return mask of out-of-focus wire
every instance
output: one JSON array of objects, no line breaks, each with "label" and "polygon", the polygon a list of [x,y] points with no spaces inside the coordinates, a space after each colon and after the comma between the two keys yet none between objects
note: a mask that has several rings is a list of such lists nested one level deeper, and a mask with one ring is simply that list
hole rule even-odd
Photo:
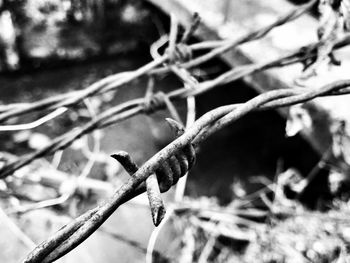
[{"label": "out-of-focus wire", "polygon": [[27,130],[35,128],[57,117],[67,111],[67,109],[66,107],[62,107],[57,109],[43,117],[33,122],[24,124],[8,125],[4,125],[0,126],[0,131],[12,131]]}]

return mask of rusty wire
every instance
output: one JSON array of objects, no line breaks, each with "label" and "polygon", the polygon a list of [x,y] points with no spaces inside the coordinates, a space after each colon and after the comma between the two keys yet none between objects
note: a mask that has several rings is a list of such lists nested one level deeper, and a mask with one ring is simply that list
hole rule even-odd
[{"label": "rusty wire", "polygon": [[145,187],[144,182],[146,178],[157,171],[169,159],[191,143],[195,146],[199,144],[214,133],[252,111],[282,107],[297,103],[305,102],[319,96],[346,94],[350,93],[350,80],[341,80],[320,88],[305,89],[301,88],[277,90],[267,92],[257,96],[243,104],[236,104],[219,107],[205,114],[200,118],[182,135],[156,154],[137,170],[125,184],[117,190],[113,196],[103,204],[85,213],[64,227],[49,239],[41,244],[28,256],[24,262],[51,262],[61,257],[73,249],[87,238],[122,204],[139,194],[145,191]]},{"label": "rusty wire", "polygon": [[[338,95],[350,93],[350,80],[343,80],[318,88],[308,89],[300,88],[270,91],[260,95],[244,103],[222,106],[207,113],[200,118],[175,140],[156,154],[138,169],[135,164],[132,169],[127,165],[134,165],[130,158],[128,163],[119,156],[129,157],[120,153],[115,156],[132,176],[127,183],[120,187],[111,198],[101,205],[83,214],[34,249],[23,262],[53,262],[73,249],[96,231],[119,206],[134,197],[146,191],[145,180],[154,173],[159,180],[160,191],[167,191],[190,167],[194,160],[196,146],[211,135],[252,111],[283,107],[310,100],[319,96]],[[72,93],[63,94],[53,98],[45,99],[35,103],[9,107],[0,114],[0,121],[35,110],[54,109],[75,105],[84,99],[119,87],[136,78],[146,74],[158,74],[170,71],[176,73],[177,67],[160,66],[169,60],[169,54],[167,53],[137,70],[123,74],[113,75],[93,84],[84,90]],[[139,98],[120,104],[105,111],[79,129],[64,134],[56,139],[47,147],[6,165],[0,171],[0,178],[3,178],[36,159],[66,147],[78,138],[94,130],[108,126],[141,113],[147,113],[152,102],[147,104],[147,98]],[[297,50],[286,56],[263,63],[244,66],[233,69],[212,80],[203,82],[196,85],[195,89],[181,88],[163,95],[155,94],[151,99],[157,102],[152,104],[155,110],[166,106],[166,99],[173,100],[195,96],[213,88],[253,73],[270,68],[283,66],[302,61],[316,56],[317,42],[306,47]],[[288,14],[269,26],[249,34],[235,41],[206,44],[195,44],[191,46],[193,50],[215,48],[210,52],[191,61],[176,65],[181,69],[192,67],[200,64],[241,44],[264,36],[275,27],[294,19],[307,11],[316,1],[312,2]],[[350,43],[350,36],[346,35],[343,39],[339,40],[336,49]],[[177,74],[183,80],[190,83],[189,76]],[[175,126],[174,121],[168,120]],[[174,129],[179,131],[179,127]]]},{"label": "rusty wire", "polygon": [[157,172],[161,168],[163,164],[187,145],[192,142],[196,145],[218,130],[221,129],[251,111],[285,106],[306,101],[322,95],[335,95],[349,93],[350,80],[344,80],[316,89],[296,89],[278,90],[264,93],[245,103],[220,107],[206,114],[196,121],[194,125],[181,136],[158,153],[137,170],[125,185],[120,188],[108,202],[84,214],[55,234],[52,238],[38,246],[28,257],[25,262],[51,262],[61,257],[83,241],[99,227],[117,208],[120,205],[136,195],[145,191],[145,186],[141,183],[150,175]]},{"label": "rusty wire", "polygon": [[159,171],[164,163],[183,147],[189,144],[193,140],[193,144],[198,144],[210,135],[235,120],[246,114],[250,111],[285,106],[309,100],[318,96],[327,95],[336,95],[349,93],[350,80],[346,80],[329,85],[319,89],[312,89],[308,91],[304,89],[280,90],[268,92],[259,96],[244,104],[224,106],[216,109],[206,114],[197,121],[191,128],[184,141],[177,142],[187,134],[186,133],[161,151],[152,158],[143,166],[135,172],[131,179],[122,187],[116,193],[110,200],[103,205],[84,214],[61,230],[52,238],[37,248],[28,258],[27,262],[38,262],[44,259],[43,262],[50,262],[64,255],[80,243],[99,227],[118,206],[138,194],[145,191],[145,185],[141,183],[150,175]]},{"label": "rusty wire", "polygon": [[[63,149],[67,147],[77,139],[95,130],[109,126],[142,113],[146,113],[150,111],[149,104],[145,98],[138,98],[123,103],[113,107],[101,113],[92,120],[81,127],[65,133],[57,137],[47,146],[39,150],[22,157],[3,166],[0,170],[0,178],[4,178],[24,166],[37,159]],[[304,47],[300,48],[286,56],[262,63],[255,64],[238,67],[226,72],[214,79],[202,82],[197,85],[196,89],[190,90],[186,88],[181,88],[170,92],[165,96],[170,100],[175,100],[199,95],[221,85],[228,83],[254,73],[264,70],[276,67],[280,67],[303,61],[317,55],[316,52],[317,42]],[[155,94],[153,98],[152,111],[164,107],[165,103],[159,94]],[[350,34],[346,34],[342,39],[337,42],[336,48],[344,47],[350,43]]]},{"label": "rusty wire", "polygon": [[[98,115],[94,120],[75,130],[66,133],[54,139],[51,144],[44,148],[31,154],[24,156],[20,159],[6,165],[0,169],[0,178],[4,178],[23,166],[28,164],[34,160],[53,153],[67,147],[75,140],[88,133],[98,128],[102,128],[116,123],[143,112],[147,112],[147,106],[145,109],[142,99],[137,99],[118,105],[107,110]],[[27,113],[36,110],[48,108],[57,108],[70,106],[90,96],[116,88],[138,77],[151,72],[158,65],[165,61],[168,56],[167,54],[158,57],[153,61],[133,72],[125,72],[112,75],[97,82],[91,85],[84,90],[63,94],[50,98],[27,104],[16,104],[0,114],[0,122],[12,117]],[[170,99],[177,99],[197,95],[219,85],[227,83],[253,73],[273,67],[282,66],[300,61],[315,56],[316,44],[310,45],[279,59],[260,64],[239,67],[225,73],[213,80],[200,83],[192,94],[188,94],[183,88],[166,95]],[[294,10],[263,29],[249,33],[236,41],[232,41],[224,46],[233,48],[240,44],[262,37],[277,26],[293,20],[308,10],[312,6],[312,2]],[[193,83],[193,79],[179,70],[179,66],[183,69],[186,64],[175,67],[170,67],[171,70],[186,82]],[[154,104],[154,108],[161,108],[164,104],[161,99],[155,97],[153,101],[158,101]],[[338,43],[338,47],[343,46],[350,42],[350,35]],[[202,43],[192,45],[195,50],[209,47]],[[218,47],[211,52],[218,50],[222,47]],[[201,63],[207,61],[202,59]],[[226,48],[221,52],[226,52]],[[168,71],[169,67],[165,67]],[[220,52],[215,55],[221,54]]]},{"label": "rusty wire", "polygon": [[[135,79],[147,74],[160,74],[169,72],[169,67],[156,68],[169,59],[168,54],[165,54],[157,60],[154,60],[135,71],[119,73],[109,76],[94,83],[85,89],[78,91],[70,92],[44,99],[31,103],[27,103],[8,105],[0,108],[0,123],[14,117],[35,111],[51,109],[52,110],[62,107],[70,107],[77,104],[86,98],[107,92],[118,88]],[[287,14],[279,18],[274,22],[267,26],[244,35],[236,40],[224,41],[211,41],[190,45],[187,50],[195,51],[199,50],[214,49],[206,54],[187,62],[181,64],[181,68],[191,68],[202,64],[223,53],[240,45],[263,37],[276,27],[294,20],[302,15],[309,10],[318,1],[312,0],[311,2],[300,7],[296,8]],[[188,40],[188,36],[184,36],[180,43],[186,42],[183,40]],[[195,22],[194,27],[198,27],[198,22]]]},{"label": "rusty wire", "polygon": [[[194,164],[196,159],[194,146],[189,144],[168,159],[152,174],[145,180],[147,193],[149,200],[153,221],[155,226],[159,225],[164,217],[165,213],[165,208],[160,193],[168,191],[170,187],[176,184],[180,178],[187,174]],[[124,152],[119,152],[111,156],[119,161],[131,177],[139,169],[128,153]],[[177,137],[181,136],[185,131],[181,124],[171,119],[167,119],[167,121],[170,126],[175,132]]]}]

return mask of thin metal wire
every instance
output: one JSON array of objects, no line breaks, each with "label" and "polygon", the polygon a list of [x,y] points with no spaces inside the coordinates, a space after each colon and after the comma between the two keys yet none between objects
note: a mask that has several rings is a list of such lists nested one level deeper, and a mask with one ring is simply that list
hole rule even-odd
[{"label": "thin metal wire", "polygon": [[[41,100],[34,103],[10,105],[1,109],[0,122],[2,122],[8,119],[22,114],[26,114],[33,111],[47,109],[55,109],[63,106],[68,107],[76,104],[88,97],[92,96],[115,89],[131,81],[132,80],[145,74],[162,74],[169,71],[169,67],[156,68],[168,59],[167,53],[165,55],[158,60],[150,62],[136,71],[119,73],[109,76],[91,85],[84,90],[71,92],[46,99]],[[318,0],[312,0],[311,2],[297,8],[285,15],[279,18],[274,22],[267,26],[258,30],[249,33],[236,40],[229,41],[225,40],[221,41],[221,45],[217,46],[218,42],[213,43],[212,41],[191,45],[190,47],[192,51],[214,48],[211,52],[183,64],[181,66],[185,68],[189,68],[197,66],[227,51],[236,47],[241,44],[258,39],[263,37],[276,27],[291,21],[299,17],[312,8],[312,7]]]},{"label": "thin metal wire", "polygon": [[30,123],[23,124],[9,125],[1,125],[0,127],[0,131],[13,131],[26,130],[33,129],[55,118],[59,116],[68,110],[67,108],[63,107],[57,109],[43,117]]},{"label": "thin metal wire", "polygon": [[[164,169],[166,163],[170,166],[169,162],[188,146],[192,152],[194,147],[216,132],[250,112],[260,110],[282,107],[310,100],[318,96],[335,95],[350,93],[350,80],[344,80],[316,89],[305,89],[277,90],[264,93],[244,103],[222,106],[207,113],[200,118],[180,136],[141,166],[122,187],[118,189],[112,197],[104,203],[82,215],[61,229],[49,239],[41,244],[26,258],[24,262],[51,262],[61,257],[73,249],[87,238],[122,204],[146,190],[144,182],[151,174],[158,173]],[[74,131],[58,138],[48,147],[16,162],[6,166],[1,171],[3,176],[10,174],[19,168],[37,158],[56,151],[65,147],[81,136],[98,128],[102,128],[140,113],[144,113],[148,110],[144,107],[145,98],[133,100],[114,107],[102,113],[78,131]],[[298,50],[292,54],[281,59],[262,64],[244,67],[237,71],[232,70],[211,81],[198,84],[193,92],[185,88],[174,91],[166,94],[166,98],[173,99],[197,95],[210,89],[248,74],[271,67],[283,66],[290,63],[294,63],[311,56],[315,56],[315,44],[307,52]],[[164,55],[149,64],[121,78],[101,81],[74,97],[67,100],[63,95],[58,99],[47,101],[45,105],[50,107],[69,106],[79,102],[87,97],[111,90],[122,85],[135,78],[150,73],[155,70],[168,59],[168,55]],[[273,23],[270,28],[254,32],[235,42],[230,44],[230,48],[247,41],[258,38],[263,36],[273,28],[288,21],[305,12],[310,6],[304,7]],[[225,43],[225,50],[223,46],[218,47],[214,56],[226,51],[229,45]],[[175,180],[173,175],[161,190],[167,190],[169,184],[173,184]],[[43,107],[44,103],[32,106],[31,110]],[[203,59],[197,60],[191,60],[190,63],[202,63]],[[161,107],[166,105],[165,99],[157,107]],[[0,118],[5,118],[9,112],[5,112]],[[167,66],[167,70],[175,71]],[[177,75],[181,78],[182,71]],[[187,160],[189,169],[190,160]],[[215,53],[211,53],[206,59]]]},{"label": "thin metal wire", "polygon": [[148,176],[156,171],[167,160],[178,151],[187,145],[192,142],[196,145],[200,143],[215,132],[219,130],[250,112],[268,108],[272,106],[279,107],[312,99],[318,96],[330,94],[350,86],[350,79],[333,83],[320,88],[287,90],[275,90],[259,95],[243,104],[223,106],[213,110],[205,114],[200,118],[182,135],[175,140],[156,154],[137,170],[129,180],[120,188],[116,192],[109,201],[98,207],[85,213],[74,221],[63,228],[47,241],[38,246],[27,258],[24,262],[51,262],[61,257],[73,249],[95,231],[120,205],[136,195],[146,190],[141,184]]},{"label": "thin metal wire", "polygon": [[[147,113],[145,106],[145,98],[139,98],[120,104],[105,111],[100,114],[92,121],[82,127],[68,132],[54,139],[51,144],[46,147],[31,154],[24,156],[19,159],[7,164],[0,169],[0,178],[3,178],[11,174],[18,169],[30,163],[34,160],[53,153],[67,147],[78,138],[96,129],[100,129],[111,125],[141,113]],[[189,96],[196,96],[228,82],[233,81],[253,73],[275,67],[279,67],[302,61],[305,59],[316,55],[316,53],[312,52],[316,47],[315,43],[299,49],[286,56],[256,65],[242,66],[246,70],[241,70],[240,67],[230,70],[227,72],[212,80],[205,81],[199,84],[195,90],[191,91],[185,88],[181,88],[168,93],[167,96],[170,100],[174,100],[188,97]],[[346,34],[343,38],[339,40],[335,48],[340,48],[350,43],[350,34]],[[349,92],[345,89],[336,92],[340,95]],[[164,105],[160,99],[157,107],[162,108]]]}]

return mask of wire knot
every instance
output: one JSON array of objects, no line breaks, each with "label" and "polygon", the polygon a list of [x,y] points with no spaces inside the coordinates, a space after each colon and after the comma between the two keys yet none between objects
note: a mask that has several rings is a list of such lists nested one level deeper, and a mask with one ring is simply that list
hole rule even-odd
[{"label": "wire knot", "polygon": [[[187,45],[182,43],[178,43],[175,47],[172,53],[173,54],[169,54],[169,59],[171,63],[175,63],[178,62],[182,63],[190,61],[193,57],[193,53],[191,48]],[[166,49],[166,53],[169,53],[169,49],[170,48]]]},{"label": "wire knot", "polygon": [[[165,209],[159,193],[168,191],[171,187],[177,183],[179,179],[185,175],[191,169],[195,162],[196,157],[196,153],[193,145],[190,143],[185,146],[177,150],[175,154],[174,154],[162,163],[159,166],[146,180],[146,186],[154,224],[159,225],[165,214]],[[127,152],[122,151],[110,156],[118,161],[131,176],[138,170],[138,167]],[[185,131],[181,124],[171,119],[166,119],[171,128],[175,131],[177,137],[181,136]],[[144,186],[143,182],[140,187]]]},{"label": "wire knot", "polygon": [[159,91],[159,92],[150,95],[145,97],[144,106],[144,111],[146,114],[150,114],[155,112],[158,109],[166,105],[166,100],[168,100],[168,98],[164,92]]},{"label": "wire knot", "polygon": [[[195,162],[196,157],[196,153],[193,145],[190,143],[185,146],[186,147],[181,148],[173,155],[161,164],[159,168],[155,172],[159,181],[159,184],[161,192],[165,192],[169,190],[171,186],[175,185],[178,182],[179,178],[183,177],[193,166]],[[169,118],[165,119],[169,125],[176,134],[176,138],[177,137],[181,136],[185,131],[182,125],[174,120]]]}]

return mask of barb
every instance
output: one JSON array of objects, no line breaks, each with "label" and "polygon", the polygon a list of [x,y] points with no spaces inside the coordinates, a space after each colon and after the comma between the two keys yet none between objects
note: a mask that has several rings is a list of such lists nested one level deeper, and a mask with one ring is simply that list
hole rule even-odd
[{"label": "barb", "polygon": [[[193,56],[189,52],[185,53],[187,50],[181,47],[187,42],[194,32],[198,26],[200,21],[198,15],[194,14],[193,20],[191,26],[187,28],[185,33],[179,44],[175,46],[176,51],[180,54],[175,57],[178,59],[178,62],[184,61]],[[147,247],[146,262],[152,262],[155,249],[154,248],[157,238],[161,230],[169,219],[172,217],[174,209],[172,205],[168,211],[164,218],[157,228],[154,228],[150,237]],[[184,84],[184,86],[190,90],[197,88],[198,82],[195,78],[193,78],[187,70],[178,66],[178,64],[174,63],[169,66],[170,70],[182,80]],[[195,96],[187,96],[187,108],[186,129],[193,124],[195,120],[196,110]],[[187,173],[181,178],[179,180],[176,186],[174,200],[177,202],[181,201],[183,197],[185,189],[188,173]],[[154,43],[151,47],[151,54],[153,58],[160,56],[158,52],[161,40]],[[181,127],[177,127],[175,130],[181,132]],[[172,30],[176,25],[176,23],[172,22]],[[178,118],[178,122],[181,123],[179,116]],[[175,122],[173,125],[177,126]]]},{"label": "barb", "polygon": [[[153,222],[155,226],[158,226],[164,217],[166,211],[165,210],[163,202],[160,193],[159,184],[157,179],[156,174],[151,174],[146,180],[146,186],[149,203],[151,210]],[[115,159],[122,165],[131,177],[138,169],[138,167],[127,152],[119,152],[110,156]]]},{"label": "barb", "polygon": [[[159,183],[156,174],[151,174],[146,180],[146,185],[147,193],[151,210],[153,222],[155,226],[158,226],[164,218],[166,211],[160,194]],[[150,76],[145,96],[145,109],[147,113],[153,112],[159,105],[164,104],[166,105],[171,115],[174,118],[180,122],[182,122],[175,107],[168,98],[163,92],[159,92],[155,95],[153,95],[154,87],[154,78]],[[127,160],[131,161],[130,156]],[[128,166],[132,164],[126,164]]]},{"label": "barb", "polygon": [[[146,187],[150,205],[154,225],[158,227],[165,215],[166,211],[161,197],[159,192],[165,192],[169,190],[171,186],[175,185],[181,177],[183,177],[193,165],[195,161],[195,151],[192,145],[190,144],[161,164],[159,168],[146,179]],[[138,167],[128,153],[122,151],[110,156],[118,161],[132,177],[137,171]],[[169,125],[175,132],[177,137],[182,135],[185,131],[181,124],[171,119],[166,119]]]},{"label": "barb", "polygon": [[201,19],[198,13],[196,11],[193,15],[192,20],[192,22],[190,26],[186,28],[186,30],[183,35],[180,41],[180,43],[187,43],[194,34],[194,33],[200,25]]},{"label": "barb", "polygon": [[[163,74],[169,71],[169,67],[156,68],[163,63],[169,58],[165,53],[162,57],[155,61],[153,61],[138,69],[132,72],[125,72],[112,75],[93,84],[84,90],[72,92],[41,100],[34,103],[11,105],[6,106],[5,109],[1,109],[0,122],[16,116],[26,114],[35,111],[46,109],[55,109],[61,107],[68,107],[76,104],[86,98],[116,89],[129,82],[137,78],[146,74]],[[229,41],[212,41],[196,44],[189,46],[191,51],[202,50],[214,48],[211,52],[208,53],[181,65],[184,68],[189,68],[197,66],[219,55],[244,43],[264,37],[267,34],[274,28],[294,20],[309,10],[318,0],[312,0],[311,2],[293,10],[269,25],[260,29],[249,33],[241,37],[237,40]]]},{"label": "barb", "polygon": [[73,249],[82,242],[96,230],[119,206],[135,196],[145,191],[145,187],[142,183],[164,163],[181,149],[193,142],[193,146],[197,145],[214,133],[252,111],[265,109],[273,107],[282,107],[294,103],[298,103],[313,99],[318,96],[325,95],[343,94],[344,90],[349,93],[350,80],[342,80],[320,88],[315,88],[308,90],[302,88],[290,90],[277,90],[264,93],[242,104],[238,104],[223,106],[213,110],[205,114],[200,118],[182,135],[175,140],[156,154],[134,173],[132,177],[120,188],[116,192],[111,198],[102,205],[87,212],[60,230],[51,238],[37,247],[27,258],[24,262],[51,262],[61,257]]},{"label": "barb", "polygon": [[[27,258],[24,262],[51,262],[61,257],[76,247],[98,229],[119,206],[137,195],[146,191],[146,182],[153,173],[160,180],[159,187],[161,192],[168,190],[182,176],[184,171],[189,170],[194,161],[194,148],[211,135],[238,119],[252,111],[282,107],[312,99],[319,96],[337,95],[350,93],[350,80],[344,80],[316,89],[306,89],[302,88],[279,90],[264,93],[245,103],[223,106],[209,112],[201,117],[182,134],[138,169],[136,167],[130,179],[106,202],[82,215],[61,229],[52,237],[38,246]],[[296,51],[282,58],[255,65],[249,65],[231,70],[213,80],[197,83],[184,68],[200,64],[240,44],[262,37],[275,27],[294,19],[310,8],[311,3],[302,8],[294,11],[267,27],[253,32],[235,41],[230,42],[224,41],[218,46],[218,42],[191,46],[191,50],[214,48],[212,52],[185,63],[162,67],[165,62],[169,62],[170,54],[161,56],[145,66],[124,76],[101,80],[85,90],[74,93],[74,97],[67,98],[67,94],[27,106],[30,110],[75,105],[87,97],[92,96],[115,89],[136,78],[146,74],[159,74],[171,70],[185,83],[185,87],[166,94],[159,101],[157,108],[166,107],[166,99],[173,100],[198,95],[208,90],[252,73],[274,67],[279,67],[302,61],[315,55],[317,43]],[[141,113],[147,113],[146,98],[141,98],[130,101],[109,109],[99,115],[81,128],[63,135],[55,139],[51,145],[43,149],[5,166],[0,171],[2,178],[36,159],[64,148],[78,138],[94,130],[108,126]],[[11,116],[10,111],[23,113],[25,105],[20,108],[10,108],[11,110],[0,115],[0,121]],[[350,37],[348,35],[338,42],[337,48],[350,42]],[[159,213],[155,212],[155,222],[159,220]],[[176,51],[176,41],[171,40],[174,46]],[[193,87],[190,91],[188,86]],[[170,125],[174,125],[170,120]]]},{"label": "barb", "polygon": [[[160,184],[166,184],[167,186],[176,184],[181,174],[181,167],[184,157],[179,155],[181,162],[175,157],[170,158],[171,162],[163,164],[161,168],[155,173],[150,175],[146,180],[146,187],[154,225],[158,226],[164,218],[166,211],[161,197],[159,188]],[[188,72],[183,72],[176,65],[177,60],[181,60],[186,57],[178,49],[176,42],[178,31],[178,22],[175,16],[171,14],[171,24],[169,40],[169,46],[167,51],[171,65],[169,66],[172,71],[186,82],[193,86],[194,81],[190,78],[190,74],[183,76]],[[152,76],[149,80],[145,96],[147,113],[153,111],[155,106],[165,103],[171,115],[176,120],[181,123],[181,119],[175,108],[167,96],[163,93],[158,92],[157,96],[153,96],[154,82]],[[164,44],[168,37],[161,37],[158,41],[153,44],[151,48],[151,54],[154,59],[161,57],[158,52],[159,47]],[[181,41],[183,45],[191,35],[198,21],[195,21],[192,28],[188,29]],[[172,128],[178,130],[180,129],[179,125],[175,125],[174,123],[170,122]],[[163,181],[159,184],[157,177],[160,173]],[[130,157],[126,159],[122,158],[121,160],[131,161]],[[133,165],[132,164],[125,164],[128,166]],[[187,174],[187,169],[186,171],[183,175]],[[163,180],[167,177],[167,181]],[[192,97],[187,100],[191,100]]]},{"label": "barb", "polygon": [[[308,3],[296,8],[287,14],[279,18],[274,22],[267,26],[257,30],[251,32],[241,37],[236,40],[229,41],[222,45],[216,48],[210,52],[190,61],[186,63],[182,64],[182,67],[187,68],[191,68],[197,66],[206,62],[226,52],[231,49],[233,49],[242,44],[248,42],[261,38],[267,35],[273,29],[286,23],[294,20],[309,11],[319,0],[313,0]],[[154,73],[165,73],[167,69],[161,69],[159,70],[155,70]]]},{"label": "barb", "polygon": [[[194,90],[199,87],[199,82],[193,77],[191,75],[185,68],[180,67],[177,65],[172,65],[170,68],[172,72],[180,78],[184,84],[184,87],[190,90]],[[196,101],[194,96],[187,96],[187,109],[186,124],[186,128],[190,127],[195,122],[196,114]],[[200,18],[198,13],[194,13],[191,24],[186,30],[178,46],[182,45],[187,43],[194,33],[199,26],[200,22]],[[176,187],[174,200],[177,202],[181,201],[184,195],[187,179],[188,174],[186,173],[179,181]],[[152,256],[152,242],[149,243],[147,257],[149,260]],[[151,238],[153,237],[155,242],[160,229],[153,231]],[[183,61],[184,56],[179,58]],[[180,53],[184,53],[183,49]],[[192,58],[192,54],[188,54],[191,56]],[[166,217],[170,219],[170,216]]]},{"label": "barb", "polygon": [[[139,98],[121,104],[111,108],[103,112],[94,119],[80,128],[66,133],[54,139],[51,144],[46,147],[31,154],[24,156],[20,159],[7,164],[0,169],[0,179],[10,175],[18,169],[30,163],[34,160],[53,153],[58,150],[64,149],[77,139],[84,135],[89,133],[96,129],[100,129],[112,125],[141,113],[147,113],[145,106],[145,98]],[[315,47],[315,43],[299,49],[286,56],[260,64],[255,64],[246,66],[238,67],[227,72],[214,79],[200,83],[195,90],[190,91],[186,88],[181,88],[173,91],[167,94],[167,98],[170,100],[175,100],[199,95],[223,84],[225,84],[253,73],[272,68],[284,66],[299,62],[316,55],[313,51]],[[337,42],[336,48],[340,48],[349,44],[350,42],[350,34],[347,34]],[[160,100],[157,106],[160,109],[166,105]],[[346,90],[341,92],[347,92]]]}]

